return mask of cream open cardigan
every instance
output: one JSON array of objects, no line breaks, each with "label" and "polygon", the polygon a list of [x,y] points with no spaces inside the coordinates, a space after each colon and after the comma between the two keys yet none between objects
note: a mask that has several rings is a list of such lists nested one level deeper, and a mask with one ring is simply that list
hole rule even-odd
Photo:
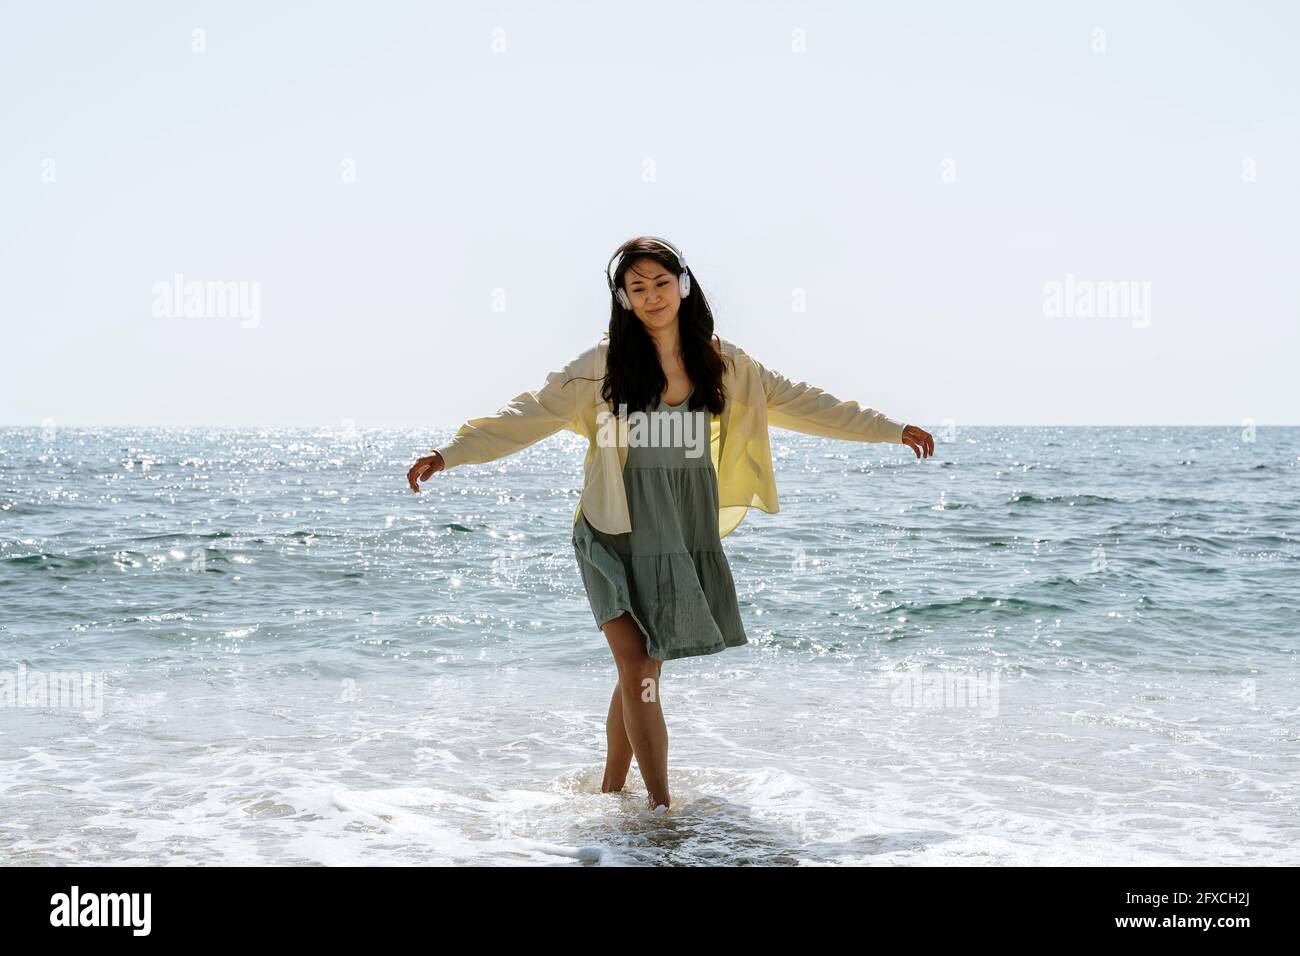
[{"label": "cream open cardigan", "polygon": [[[854,401],[843,401],[805,382],[794,383],[750,357],[738,346],[718,336],[726,367],[723,378],[725,406],[721,416],[712,416],[710,451],[718,481],[720,537],[727,537],[740,523],[751,506],[773,514],[780,511],[768,439],[769,425],[814,435],[852,441],[900,443],[905,424]],[[597,442],[598,413],[614,414],[611,406],[600,398],[609,340],[607,331],[599,342],[550,375],[540,389],[522,393],[493,415],[467,421],[448,443],[437,447],[447,470],[463,464],[481,464],[507,456],[565,428],[589,440],[584,465],[584,485],[572,521],[584,513],[592,527],[613,535],[631,531],[623,474],[628,449],[624,440],[616,446]]]}]

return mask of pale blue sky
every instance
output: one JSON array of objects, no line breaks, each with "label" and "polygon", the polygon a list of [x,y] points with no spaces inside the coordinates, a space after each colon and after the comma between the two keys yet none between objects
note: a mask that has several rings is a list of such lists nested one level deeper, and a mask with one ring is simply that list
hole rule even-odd
[{"label": "pale blue sky", "polygon": [[[8,3],[0,44],[0,301],[4,324],[0,424],[336,424],[422,426],[439,440],[467,418],[491,413],[600,338],[610,302],[600,272],[616,244],[637,233],[661,234],[681,244],[714,307],[719,331],[777,370],[918,424],[1299,424],[1300,73],[1296,8],[1290,3],[654,3],[320,4]],[[190,279],[258,282],[261,312],[254,328],[234,318],[157,318],[151,288],[179,273]],[[1076,279],[1150,282],[1151,319],[1045,317],[1044,283]],[[193,29],[206,30],[206,53],[192,52]],[[793,311],[794,289],[806,290],[807,312]],[[806,52],[792,52],[794,30],[806,31]]]}]

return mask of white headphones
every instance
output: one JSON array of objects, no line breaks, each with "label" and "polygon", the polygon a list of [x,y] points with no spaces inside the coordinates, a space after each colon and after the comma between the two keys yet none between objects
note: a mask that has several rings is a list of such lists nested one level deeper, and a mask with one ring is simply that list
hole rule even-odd
[{"label": "white headphones", "polygon": [[[681,271],[678,276],[680,297],[685,298],[689,296],[691,287],[690,276],[686,268],[686,260],[683,252],[667,241],[658,237],[648,236],[647,238],[658,243],[671,251],[677,259]],[[616,288],[610,267],[615,259],[621,257],[625,247],[621,247],[611,258],[607,265],[606,274],[607,282],[612,293],[625,310],[631,310],[631,304],[624,288]]]}]

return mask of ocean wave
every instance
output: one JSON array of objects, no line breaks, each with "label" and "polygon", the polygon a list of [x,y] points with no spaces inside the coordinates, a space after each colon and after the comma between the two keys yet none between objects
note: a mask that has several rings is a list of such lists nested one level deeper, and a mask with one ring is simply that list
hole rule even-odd
[{"label": "ocean wave", "polygon": [[[1062,603],[1052,600],[993,595],[967,595],[955,600],[898,603],[882,612],[888,614],[901,611],[914,618],[942,619],[992,611],[1009,614],[1038,613],[1065,613],[1075,609],[1075,605]],[[1047,581],[1043,585],[1050,586],[1055,582]]]},{"label": "ocean wave", "polygon": [[1064,502],[1070,505],[1082,504],[1086,506],[1097,505],[1122,504],[1131,503],[1118,498],[1092,494],[1056,495],[1046,495],[1042,496],[1024,492],[1017,492],[1007,499],[1006,504],[1055,504]]}]

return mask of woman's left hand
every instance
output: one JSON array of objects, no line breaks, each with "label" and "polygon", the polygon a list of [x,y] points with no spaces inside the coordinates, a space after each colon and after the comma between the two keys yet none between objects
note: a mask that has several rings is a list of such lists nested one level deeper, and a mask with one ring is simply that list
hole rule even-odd
[{"label": "woman's left hand", "polygon": [[916,426],[910,424],[905,426],[901,438],[901,442],[914,450],[918,459],[932,456],[934,452],[934,441],[931,434]]}]

